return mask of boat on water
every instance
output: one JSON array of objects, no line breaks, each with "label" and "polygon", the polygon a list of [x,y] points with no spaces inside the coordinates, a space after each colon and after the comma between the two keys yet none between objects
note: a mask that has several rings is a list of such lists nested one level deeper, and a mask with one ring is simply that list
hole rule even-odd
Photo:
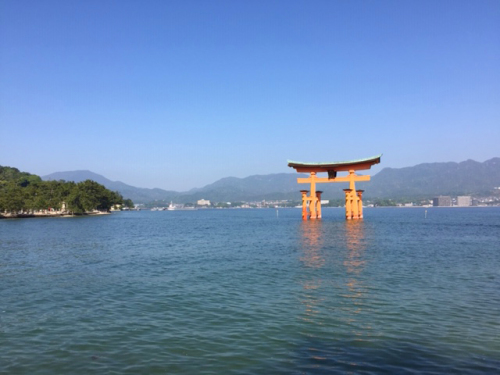
[{"label": "boat on water", "polygon": [[169,205],[166,207],[155,207],[151,208],[151,211],[164,211],[183,210],[196,210],[196,208],[194,207],[188,206],[190,207],[185,207],[181,204],[176,205],[171,201]]}]

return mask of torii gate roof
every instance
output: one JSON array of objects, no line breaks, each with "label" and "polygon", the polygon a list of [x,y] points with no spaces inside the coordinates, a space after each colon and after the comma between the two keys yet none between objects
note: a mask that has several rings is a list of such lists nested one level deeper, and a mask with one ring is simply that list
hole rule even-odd
[{"label": "torii gate roof", "polygon": [[382,154],[364,159],[362,159],[347,161],[323,162],[313,162],[307,163],[288,160],[288,166],[294,168],[298,172],[332,172],[354,170],[363,170],[370,169],[372,165],[380,163],[380,161]]}]

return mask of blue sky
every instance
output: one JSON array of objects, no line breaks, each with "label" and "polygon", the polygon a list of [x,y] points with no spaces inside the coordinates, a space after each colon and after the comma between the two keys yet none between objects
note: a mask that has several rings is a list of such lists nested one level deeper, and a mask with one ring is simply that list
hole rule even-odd
[{"label": "blue sky", "polygon": [[426,162],[463,161],[467,159],[483,161],[500,155],[500,1],[239,1],[105,1],[50,1],[0,0],[0,164],[43,175],[58,171],[86,169],[135,186],[182,190],[203,186],[223,177],[288,172],[287,159],[310,162],[358,159],[383,153],[382,163],[373,172],[386,167],[400,168]]}]

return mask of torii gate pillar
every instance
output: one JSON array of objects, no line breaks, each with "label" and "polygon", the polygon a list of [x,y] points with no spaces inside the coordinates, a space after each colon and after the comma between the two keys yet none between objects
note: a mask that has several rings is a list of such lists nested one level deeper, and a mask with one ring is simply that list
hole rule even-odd
[{"label": "torii gate pillar", "polygon": [[322,191],[316,191],[316,215],[317,219],[321,219],[322,218],[321,209],[321,197]]},{"label": "torii gate pillar", "polygon": [[308,200],[307,196],[308,190],[303,190],[299,191],[302,193],[302,218],[303,220],[307,220],[308,219],[307,204]]},{"label": "torii gate pillar", "polygon": [[363,215],[362,194],[364,190],[342,189],[345,193],[345,202],[346,220],[357,219],[363,219]]}]

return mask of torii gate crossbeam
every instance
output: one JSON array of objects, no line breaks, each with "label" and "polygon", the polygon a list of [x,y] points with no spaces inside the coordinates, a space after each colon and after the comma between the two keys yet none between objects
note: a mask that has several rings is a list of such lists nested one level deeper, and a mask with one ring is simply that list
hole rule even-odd
[{"label": "torii gate crossbeam", "polygon": [[[363,218],[362,202],[362,196],[363,190],[355,190],[355,182],[370,181],[370,175],[356,175],[354,171],[370,169],[372,165],[380,163],[382,154],[374,157],[350,161],[318,163],[307,163],[288,161],[288,166],[294,168],[297,172],[310,174],[309,178],[298,178],[297,183],[310,183],[310,195],[307,197],[308,190],[301,190],[302,196],[302,214],[303,220],[312,219],[321,219],[321,197],[322,191],[316,190],[316,183],[349,182],[349,189],[344,189],[345,195],[345,207],[347,220]],[[348,176],[337,177],[337,173],[343,171],[348,172]],[[317,173],[327,172],[328,178],[318,177]]]}]

